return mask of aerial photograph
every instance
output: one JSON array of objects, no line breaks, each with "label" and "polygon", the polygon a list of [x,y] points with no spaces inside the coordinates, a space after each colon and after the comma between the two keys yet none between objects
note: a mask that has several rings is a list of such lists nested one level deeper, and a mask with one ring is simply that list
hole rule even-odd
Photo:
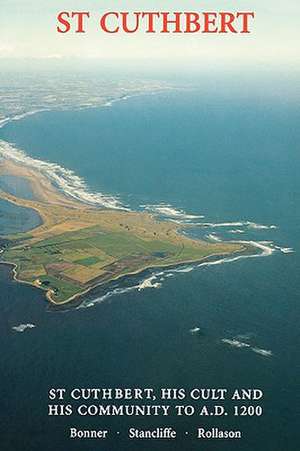
[{"label": "aerial photograph", "polygon": [[10,451],[300,451],[299,417],[300,343],[300,227],[300,99],[299,4],[294,0],[237,2],[216,0],[163,2],[90,0],[40,1],[3,0],[0,8],[0,331],[1,349],[0,372],[0,450]]}]

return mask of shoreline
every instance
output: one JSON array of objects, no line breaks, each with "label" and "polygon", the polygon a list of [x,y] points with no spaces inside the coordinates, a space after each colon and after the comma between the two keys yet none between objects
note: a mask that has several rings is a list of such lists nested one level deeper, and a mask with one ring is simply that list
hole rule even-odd
[{"label": "shoreline", "polygon": [[5,118],[0,120],[0,129],[4,127],[12,122],[18,121],[30,116],[40,113],[49,112],[56,112],[79,111],[91,109],[112,107],[116,103],[127,100],[132,98],[145,96],[149,95],[150,96],[176,90],[182,90],[182,87],[170,86],[167,86],[143,92],[128,94],[124,94],[119,97],[112,99],[106,99],[101,103],[93,105],[83,105],[76,107],[75,106],[69,107],[63,105],[59,105],[50,107],[41,108],[36,110],[26,111],[24,113],[20,113],[13,116],[3,117]]},{"label": "shoreline", "polygon": [[145,267],[135,271],[113,277],[109,281],[102,283],[97,283],[88,288],[84,291],[80,293],[74,295],[65,301],[58,303],[54,301],[51,297],[51,292],[48,296],[48,290],[46,296],[49,301],[54,305],[58,306],[60,305],[64,305],[73,301],[88,293],[97,287],[104,286],[109,283],[123,278],[141,274],[144,272],[157,269],[176,268],[181,266],[190,264],[195,263],[195,264],[204,262],[208,259],[219,256],[232,254],[232,252],[225,254],[212,254],[208,256],[204,257],[200,260],[193,260],[185,261],[175,264],[156,265],[146,266]]},{"label": "shoreline", "polygon": [[148,271],[161,269],[163,270],[168,268],[173,269],[186,265],[191,264],[198,264],[199,266],[203,263],[210,260],[215,257],[224,257],[235,254],[239,253],[243,254],[247,249],[245,246],[244,249],[226,253],[217,253],[206,256],[201,259],[185,261],[175,263],[146,266],[142,268],[135,271],[130,272],[126,274],[121,274],[111,278],[111,279],[102,283],[97,283],[87,288],[83,291],[74,295],[67,299],[61,302],[56,302],[51,296],[53,290],[49,289],[45,289],[37,284],[26,281],[18,278],[17,275],[17,271],[18,265],[12,262],[6,261],[0,261],[0,265],[12,266],[11,275],[12,273],[12,278],[15,282],[25,284],[40,290],[45,294],[45,298],[53,305],[57,307],[65,305],[74,301],[82,296],[87,294],[94,289],[101,286],[105,286],[105,285],[123,278],[128,278],[132,276],[138,275]]}]

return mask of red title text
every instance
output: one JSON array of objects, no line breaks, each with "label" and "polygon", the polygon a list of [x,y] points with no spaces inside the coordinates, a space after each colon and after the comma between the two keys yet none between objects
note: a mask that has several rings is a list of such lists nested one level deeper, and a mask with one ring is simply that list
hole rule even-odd
[{"label": "red title text", "polygon": [[130,34],[140,32],[149,34],[160,33],[187,33],[191,34],[200,33],[211,34],[215,33],[224,34],[248,34],[252,32],[255,15],[254,11],[240,12],[213,11],[207,12],[197,12],[193,11],[183,12],[158,12],[160,11],[123,12],[111,11],[102,13],[96,18],[88,11],[63,11],[58,13],[57,18],[57,32],[62,34],[71,33],[85,33],[88,31],[92,21],[100,32],[111,34],[122,33]]}]

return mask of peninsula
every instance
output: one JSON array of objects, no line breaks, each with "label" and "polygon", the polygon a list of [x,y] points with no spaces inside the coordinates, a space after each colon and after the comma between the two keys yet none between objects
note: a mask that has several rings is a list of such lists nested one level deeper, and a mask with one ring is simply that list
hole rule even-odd
[{"label": "peninsula", "polygon": [[97,208],[73,199],[54,186],[49,179],[35,168],[4,159],[0,161],[0,178],[8,175],[28,180],[34,197],[29,199],[14,195],[8,190],[0,190],[0,198],[16,205],[35,210],[41,218],[41,224],[32,230],[4,237],[0,262],[13,264],[15,280],[33,285],[45,290],[48,301],[55,304],[64,304],[71,301],[97,286],[126,275],[138,273],[149,268],[174,266],[185,263],[200,261],[211,256],[228,254],[247,251],[247,245],[229,242],[211,242],[192,239],[179,232],[182,226],[171,221],[163,221],[146,212],[139,212],[116,209]]}]

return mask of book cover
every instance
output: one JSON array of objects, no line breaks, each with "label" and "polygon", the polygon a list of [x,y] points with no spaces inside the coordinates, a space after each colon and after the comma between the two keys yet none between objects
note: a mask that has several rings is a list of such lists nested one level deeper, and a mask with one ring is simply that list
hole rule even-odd
[{"label": "book cover", "polygon": [[64,1],[2,0],[0,19],[0,345],[0,451],[298,451],[300,447],[299,426],[299,241],[300,162],[299,145],[299,5],[296,0],[272,2],[268,0],[138,1],[68,0]]}]

